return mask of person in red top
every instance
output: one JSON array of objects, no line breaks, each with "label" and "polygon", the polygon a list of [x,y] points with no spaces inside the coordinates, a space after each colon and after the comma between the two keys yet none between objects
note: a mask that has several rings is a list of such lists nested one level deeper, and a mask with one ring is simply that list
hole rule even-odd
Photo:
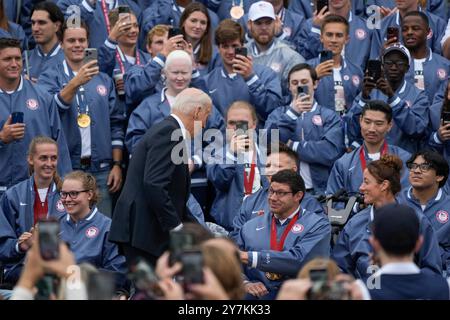
[{"label": "person in red top", "polygon": [[31,246],[33,232],[36,224],[41,219],[52,217],[57,219],[63,215],[65,211],[60,199],[58,187],[60,179],[56,171],[58,159],[58,147],[55,141],[47,137],[40,136],[34,138],[30,144],[27,159],[31,174],[30,178],[15,185],[6,191],[0,201],[0,261],[4,266],[4,276],[5,282],[14,284],[17,280],[23,265],[23,259],[27,251]]}]

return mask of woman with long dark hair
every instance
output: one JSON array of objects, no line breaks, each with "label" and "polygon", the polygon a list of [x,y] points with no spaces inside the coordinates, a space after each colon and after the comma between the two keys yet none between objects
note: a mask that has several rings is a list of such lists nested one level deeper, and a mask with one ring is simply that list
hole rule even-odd
[{"label": "woman with long dark hair", "polygon": [[207,73],[213,69],[220,60],[217,51],[213,49],[212,42],[212,33],[211,20],[208,11],[204,5],[198,2],[193,2],[186,7],[181,16],[179,25],[184,38],[192,47],[195,63],[195,67],[202,73]]}]

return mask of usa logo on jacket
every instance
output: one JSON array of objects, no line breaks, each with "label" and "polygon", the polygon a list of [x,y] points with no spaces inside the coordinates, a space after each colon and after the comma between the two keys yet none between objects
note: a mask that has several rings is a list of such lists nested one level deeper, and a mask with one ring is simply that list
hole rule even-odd
[{"label": "usa logo on jacket", "polygon": [[447,211],[441,210],[436,213],[436,217],[439,222],[443,224],[447,222],[449,219],[449,215]]},{"label": "usa logo on jacket", "polygon": [[36,101],[38,100],[33,99],[29,99],[26,101],[26,105],[28,109],[32,110],[36,110],[39,106],[38,102]]},{"label": "usa logo on jacket", "polygon": [[86,233],[85,233],[88,238],[93,238],[97,236],[99,232],[99,229],[95,227],[89,227],[86,231]]},{"label": "usa logo on jacket", "polygon": [[96,89],[97,93],[102,96],[106,96],[107,94],[107,90],[105,86],[103,85],[98,85]]},{"label": "usa logo on jacket", "polygon": [[291,231],[296,234],[300,233],[304,230],[304,226],[301,224],[296,223],[292,228]]}]

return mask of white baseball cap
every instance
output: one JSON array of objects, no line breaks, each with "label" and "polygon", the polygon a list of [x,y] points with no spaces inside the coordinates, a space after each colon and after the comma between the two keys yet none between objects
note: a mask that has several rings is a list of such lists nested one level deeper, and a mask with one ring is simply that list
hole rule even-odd
[{"label": "white baseball cap", "polygon": [[393,43],[395,44],[391,44],[390,46],[383,50],[382,54],[383,60],[386,55],[391,52],[396,51],[400,53],[404,56],[405,56],[408,61],[409,65],[411,62],[411,56],[409,50],[403,45],[399,43]]},{"label": "white baseball cap", "polygon": [[267,17],[272,19],[275,20],[275,14],[274,9],[272,4],[266,1],[259,1],[252,4],[249,10],[248,17],[249,20],[254,21],[264,17]]}]

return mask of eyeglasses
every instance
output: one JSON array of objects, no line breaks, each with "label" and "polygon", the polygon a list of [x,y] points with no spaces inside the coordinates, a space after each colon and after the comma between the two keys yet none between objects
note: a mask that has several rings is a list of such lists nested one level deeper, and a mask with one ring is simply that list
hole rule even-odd
[{"label": "eyeglasses", "polygon": [[289,192],[273,190],[271,187],[269,190],[269,194],[270,196],[275,195],[278,197],[283,197],[288,194],[294,192]]},{"label": "eyeglasses", "polygon": [[420,168],[421,171],[424,172],[428,171],[431,167],[431,164],[429,163],[423,163],[419,164],[415,163],[407,163],[407,165],[408,169],[413,170],[417,170],[415,169]]},{"label": "eyeglasses", "polygon": [[389,67],[393,66],[394,64],[398,67],[403,67],[407,65],[404,61],[396,61],[386,60],[385,62],[384,60],[384,65],[388,66]]},{"label": "eyeglasses", "polygon": [[60,197],[63,199],[67,198],[68,195],[71,199],[76,199],[80,193],[85,192],[91,191],[89,190],[81,190],[79,191],[70,191],[66,192],[64,191],[60,191]]}]

